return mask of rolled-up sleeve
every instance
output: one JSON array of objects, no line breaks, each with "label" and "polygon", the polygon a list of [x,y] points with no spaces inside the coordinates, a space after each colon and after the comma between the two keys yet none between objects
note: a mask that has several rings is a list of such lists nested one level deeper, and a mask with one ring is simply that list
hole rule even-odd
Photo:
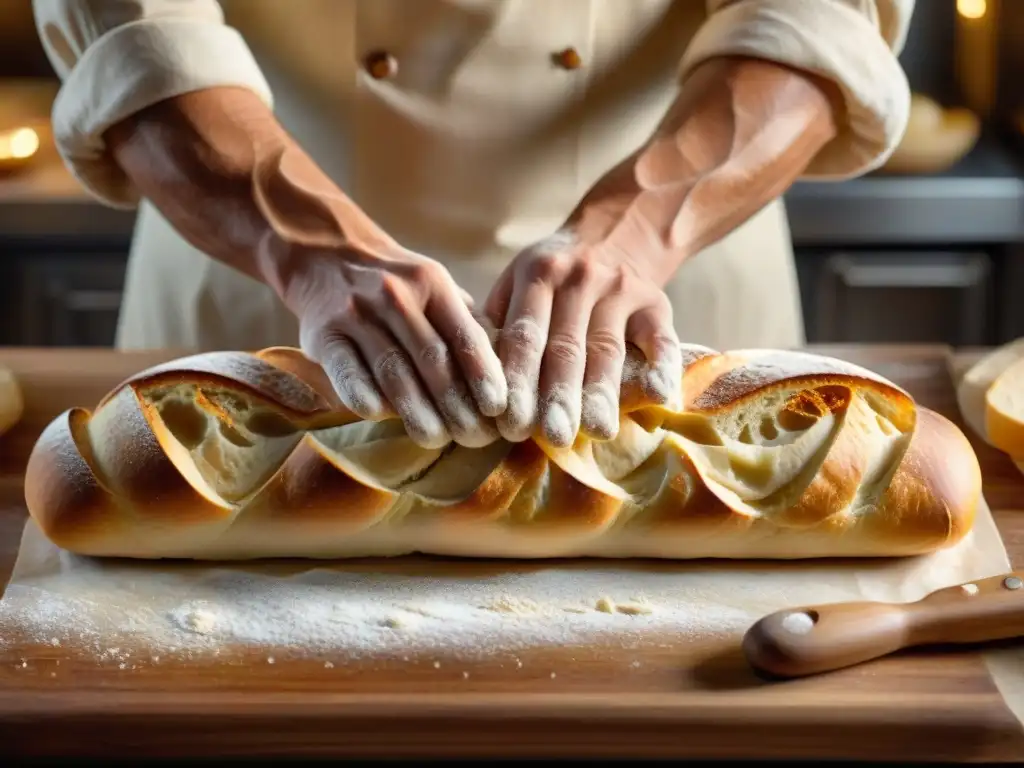
[{"label": "rolled-up sleeve", "polygon": [[709,16],[687,50],[682,66],[683,78],[709,58],[726,55],[743,55],[773,61],[824,77],[835,84],[843,96],[844,114],[840,116],[839,135],[819,152],[804,173],[804,178],[851,178],[877,168],[893,153],[907,126],[911,90],[897,57],[903,48],[915,0],[708,0]]},{"label": "rolled-up sleeve", "polygon": [[113,207],[132,208],[139,203],[139,195],[106,150],[102,136],[109,127],[154,103],[186,93],[215,86],[241,86],[256,92],[269,106],[273,103],[270,89],[242,36],[225,23],[222,10],[217,0],[32,0],[36,26],[50,62],[63,82],[51,112],[56,146],[71,172],[96,198]]}]

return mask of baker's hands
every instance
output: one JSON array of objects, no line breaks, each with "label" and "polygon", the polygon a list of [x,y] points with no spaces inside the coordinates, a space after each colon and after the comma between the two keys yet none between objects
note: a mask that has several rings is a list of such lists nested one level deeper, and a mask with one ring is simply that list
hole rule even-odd
[{"label": "baker's hands", "polygon": [[500,433],[509,440],[520,441],[538,433],[555,446],[570,447],[579,431],[595,439],[612,439],[618,432],[620,384],[623,378],[627,342],[639,348],[649,364],[643,371],[625,371],[626,377],[640,375],[648,397],[659,404],[675,401],[681,385],[681,357],[670,304],[660,285],[650,278],[638,261],[603,237],[589,237],[579,229],[569,227],[525,250],[514,259],[500,277],[488,299],[485,313],[500,331],[499,352],[508,387],[508,406],[497,422]]},{"label": "baker's hands", "polygon": [[301,351],[321,365],[344,404],[363,419],[377,421],[399,416],[411,440],[424,447],[439,448],[451,441],[470,447],[485,445],[500,437],[493,420],[506,406],[507,391],[501,365],[485,328],[471,310],[472,301],[441,264],[401,246],[334,185],[308,156],[289,141],[264,153],[254,167],[251,187],[258,208],[267,225],[257,249],[258,273],[299,320]]},{"label": "baker's hands", "polygon": [[441,447],[451,440],[470,447],[486,445],[499,437],[493,420],[506,406],[506,386],[500,363],[485,329],[471,312],[469,299],[441,264],[387,241],[359,248],[307,249],[291,256],[292,264],[284,294],[286,304],[299,316],[301,350],[322,365],[344,404],[364,419],[378,420],[398,414],[412,440],[423,447]]},{"label": "baker's hands", "polygon": [[628,170],[607,174],[559,232],[518,255],[500,276],[485,307],[490,320],[501,332],[497,355],[484,328],[471,311],[471,299],[440,264],[398,245],[327,179],[311,159],[293,144],[285,143],[278,151],[265,153],[254,168],[251,188],[268,227],[258,249],[258,272],[299,319],[301,349],[322,365],[344,403],[362,418],[376,421],[398,414],[411,438],[423,446],[440,447],[451,439],[470,447],[488,444],[499,434],[516,443],[538,435],[557,447],[571,447],[579,430],[599,440],[616,435],[627,342],[637,346],[648,363],[642,371],[630,372],[653,402],[674,402],[681,386],[680,353],[670,306],[658,280],[664,278],[656,246],[659,236],[636,215],[635,175]]}]

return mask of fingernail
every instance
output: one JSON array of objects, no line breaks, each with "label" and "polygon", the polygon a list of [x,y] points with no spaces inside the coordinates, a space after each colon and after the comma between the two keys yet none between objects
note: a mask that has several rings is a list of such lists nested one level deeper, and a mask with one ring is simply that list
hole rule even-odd
[{"label": "fingernail", "polygon": [[614,398],[614,394],[609,386],[603,383],[590,384],[584,392],[582,402],[581,421],[587,432],[604,439],[612,439],[618,432],[618,409]]},{"label": "fingernail", "polygon": [[510,382],[507,399],[507,407],[498,419],[498,427],[501,434],[506,440],[517,442],[527,439],[532,433],[536,416],[536,399],[527,388]]},{"label": "fingernail", "polygon": [[491,443],[498,435],[496,427],[479,417],[473,406],[472,402],[467,394],[453,387],[446,394],[444,401],[445,411],[449,421],[450,432],[452,436],[459,444],[469,447],[482,447]]},{"label": "fingernail", "polygon": [[451,441],[443,421],[431,404],[424,400],[419,399],[403,398],[398,404],[398,410],[410,438],[420,446],[433,449],[442,447]]},{"label": "fingernail", "polygon": [[372,418],[379,417],[384,411],[384,405],[380,397],[373,387],[361,379],[351,379],[342,385],[340,395],[346,406],[356,413],[366,418]]},{"label": "fingernail", "polygon": [[474,383],[474,390],[475,398],[480,409],[483,414],[490,417],[497,417],[506,409],[508,394],[504,387],[499,387],[493,380],[484,378]]},{"label": "fingernail", "polygon": [[561,403],[555,402],[548,405],[544,414],[543,424],[545,435],[550,442],[559,447],[567,447],[572,445],[575,437],[571,418],[566,408]]}]

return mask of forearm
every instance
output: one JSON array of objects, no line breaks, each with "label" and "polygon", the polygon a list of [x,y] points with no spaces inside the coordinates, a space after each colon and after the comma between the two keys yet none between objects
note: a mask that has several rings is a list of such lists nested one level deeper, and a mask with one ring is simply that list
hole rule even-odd
[{"label": "forearm", "polygon": [[411,439],[424,447],[439,448],[452,440],[467,445],[486,445],[498,435],[487,419],[498,415],[505,409],[506,389],[500,362],[484,329],[475,321],[457,285],[440,265],[397,245],[346,196],[280,126],[264,102],[243,89],[211,88],[164,100],[115,125],[103,139],[135,189],[159,209],[180,234],[205,253],[270,286],[299,320],[299,343],[304,353],[320,364],[344,404],[366,420],[400,417]]},{"label": "forearm", "polygon": [[[282,291],[291,265],[305,247],[354,247],[369,225],[355,207],[295,143],[278,122],[269,107],[251,91],[237,88],[211,88],[162,101],[113,126],[104,137],[115,159],[143,196],[151,202],[184,238],[204,253]],[[277,258],[267,260],[268,251]]]},{"label": "forearm", "polygon": [[569,221],[580,237],[603,248],[649,260],[637,265],[664,284],[684,260],[723,237],[785,191],[836,132],[834,112],[839,101],[828,92],[829,86],[809,76],[767,61],[724,58],[709,60],[689,78],[652,139],[606,176],[585,197]]},{"label": "forearm", "polygon": [[270,109],[246,90],[225,88],[201,91],[162,101],[111,127],[104,137],[113,157],[143,196],[149,200],[184,238],[201,251],[257,278],[253,255],[269,224],[257,205],[252,190],[253,171],[261,155],[277,152],[285,137]]}]

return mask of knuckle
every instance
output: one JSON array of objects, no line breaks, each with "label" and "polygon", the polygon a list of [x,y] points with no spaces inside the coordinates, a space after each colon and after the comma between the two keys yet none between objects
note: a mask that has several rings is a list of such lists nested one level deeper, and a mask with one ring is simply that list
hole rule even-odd
[{"label": "knuckle", "polygon": [[323,330],[320,336],[320,345],[323,355],[340,356],[347,356],[351,357],[354,353],[354,349],[348,339],[341,330],[336,327],[331,327]]},{"label": "knuckle", "polygon": [[552,358],[567,364],[574,365],[581,363],[585,357],[584,345],[580,338],[572,334],[566,333],[554,333],[548,338],[547,351]]},{"label": "knuckle", "polygon": [[436,342],[423,345],[417,352],[418,360],[423,366],[433,369],[446,369],[450,362],[450,355],[448,347],[441,341]]},{"label": "knuckle", "polygon": [[410,278],[416,285],[426,287],[435,287],[450,280],[450,275],[447,269],[439,263],[434,261],[423,261],[417,263],[410,268]]},{"label": "knuckle", "polygon": [[534,254],[524,265],[524,277],[528,280],[534,282],[555,282],[561,277],[563,270],[563,260],[558,254],[544,252]]},{"label": "knuckle", "polygon": [[615,295],[621,295],[627,293],[631,284],[632,274],[626,267],[621,266],[614,269],[610,275],[608,293]]},{"label": "knuckle", "polygon": [[300,327],[300,347],[315,359],[320,360],[330,355],[337,354],[341,348],[348,347],[348,342],[341,324],[329,319],[325,322],[320,322],[304,324]]},{"label": "knuckle", "polygon": [[578,288],[583,288],[591,286],[601,281],[603,275],[606,271],[604,268],[592,261],[584,259],[580,259],[574,261],[564,281],[567,286]]},{"label": "knuckle", "polygon": [[531,317],[522,317],[500,330],[500,340],[502,344],[514,349],[526,349],[541,346],[542,340],[540,326]]},{"label": "knuckle", "polygon": [[338,337],[343,337],[349,329],[363,321],[366,312],[354,301],[345,301],[343,306],[338,307],[328,314],[322,322],[322,332],[325,336]]},{"label": "knuckle", "polygon": [[393,384],[405,381],[409,370],[409,365],[405,356],[399,348],[390,348],[381,353],[373,362],[373,375],[383,384]]},{"label": "knuckle", "polygon": [[620,359],[625,357],[625,341],[621,334],[617,334],[609,330],[596,330],[589,335],[587,341],[587,357],[598,357],[610,359]]},{"label": "knuckle", "polygon": [[457,350],[461,355],[470,356],[477,354],[479,343],[479,338],[475,335],[471,326],[464,325],[460,325],[455,329],[454,342]]},{"label": "knuckle", "polygon": [[392,276],[385,276],[381,282],[379,298],[386,306],[398,308],[405,304],[406,292],[403,281],[399,278]]}]

